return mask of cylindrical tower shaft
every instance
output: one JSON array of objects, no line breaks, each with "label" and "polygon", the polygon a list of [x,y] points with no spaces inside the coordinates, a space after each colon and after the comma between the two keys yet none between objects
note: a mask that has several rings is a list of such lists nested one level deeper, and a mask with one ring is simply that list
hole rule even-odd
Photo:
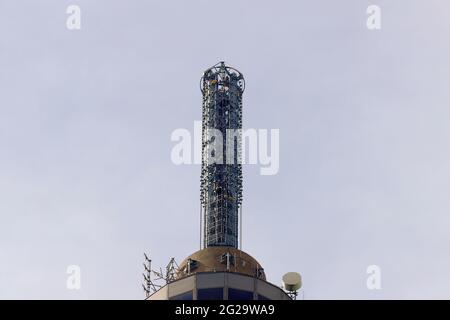
[{"label": "cylindrical tower shaft", "polygon": [[241,73],[221,62],[205,71],[201,81],[201,88],[203,96],[202,117],[202,159],[201,182],[201,205],[204,211],[204,247],[219,246],[225,246],[238,247],[238,214],[242,199],[242,172],[241,151],[242,109],[242,94],[244,90],[244,79]]}]

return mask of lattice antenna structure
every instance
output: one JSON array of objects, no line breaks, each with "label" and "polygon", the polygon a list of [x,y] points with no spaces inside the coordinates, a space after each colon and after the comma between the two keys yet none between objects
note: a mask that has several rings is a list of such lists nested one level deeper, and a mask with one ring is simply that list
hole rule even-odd
[{"label": "lattice antenna structure", "polygon": [[144,291],[147,298],[152,294],[152,292],[156,291],[157,289],[154,283],[152,282],[151,277],[151,265],[152,261],[148,257],[146,253],[144,253],[144,258],[145,260],[143,264],[144,268],[143,279],[144,277],[144,282],[142,285]]},{"label": "lattice antenna structure", "polygon": [[147,298],[162,287],[175,280],[179,269],[178,265],[174,258],[171,259],[165,269],[165,271],[161,268],[157,271],[152,269],[152,260],[144,253],[145,262],[143,263],[145,272],[143,274],[144,279],[144,283],[142,286]]},{"label": "lattice antenna structure", "polygon": [[171,258],[170,262],[169,263],[166,267],[166,278],[165,276],[166,283],[169,283],[175,280],[176,280],[176,275],[179,269],[179,267],[174,258]]},{"label": "lattice antenna structure", "polygon": [[200,196],[203,220],[203,247],[222,246],[239,247],[239,212],[242,202],[242,161],[241,157],[242,133],[242,97],[245,87],[244,77],[239,71],[220,62],[205,71],[201,79],[200,86],[202,93],[202,159]]}]

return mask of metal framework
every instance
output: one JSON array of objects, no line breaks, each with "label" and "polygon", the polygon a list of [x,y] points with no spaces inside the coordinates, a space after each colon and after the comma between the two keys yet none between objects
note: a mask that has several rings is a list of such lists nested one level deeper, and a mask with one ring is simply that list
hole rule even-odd
[{"label": "metal framework", "polygon": [[179,270],[179,267],[174,258],[171,259],[166,267],[164,272],[162,268],[158,271],[153,270],[151,265],[152,261],[144,252],[144,256],[145,262],[143,263],[145,272],[143,273],[144,283],[142,286],[144,291],[147,298],[162,287],[176,280],[176,275]]},{"label": "metal framework", "polygon": [[245,87],[244,77],[239,71],[220,62],[205,71],[200,83],[203,98],[202,109],[202,158],[201,181],[201,206],[203,218],[203,247],[218,246],[225,246],[238,247],[239,231],[239,212],[242,202],[242,161],[241,157],[242,133],[242,97]]}]

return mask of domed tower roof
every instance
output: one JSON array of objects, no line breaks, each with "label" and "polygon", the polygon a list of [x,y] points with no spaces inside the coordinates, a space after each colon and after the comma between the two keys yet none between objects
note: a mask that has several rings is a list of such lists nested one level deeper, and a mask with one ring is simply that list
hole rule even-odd
[{"label": "domed tower roof", "polygon": [[180,279],[194,273],[209,272],[228,272],[244,274],[264,280],[266,279],[264,271],[260,264],[252,257],[243,251],[240,250],[233,247],[208,247],[192,254],[183,261],[179,266],[177,278]]}]

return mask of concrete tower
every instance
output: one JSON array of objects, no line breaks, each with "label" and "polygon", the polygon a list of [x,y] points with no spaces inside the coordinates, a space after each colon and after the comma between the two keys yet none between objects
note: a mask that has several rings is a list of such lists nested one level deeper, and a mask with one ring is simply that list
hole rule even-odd
[{"label": "concrete tower", "polygon": [[[159,288],[154,288],[150,294],[152,282],[148,283],[149,300],[260,300],[285,300],[292,299],[282,289],[266,281],[264,270],[260,264],[251,256],[239,249],[239,217],[241,213],[242,193],[241,137],[242,121],[242,97],[245,87],[244,77],[239,71],[220,62],[205,71],[200,83],[203,98],[202,111],[202,161],[200,195],[202,215],[201,226],[203,237],[202,249],[190,255],[178,266],[174,266],[173,259],[167,268],[166,275],[158,275],[166,280],[166,284]],[[150,278],[150,265],[146,269]]]}]

